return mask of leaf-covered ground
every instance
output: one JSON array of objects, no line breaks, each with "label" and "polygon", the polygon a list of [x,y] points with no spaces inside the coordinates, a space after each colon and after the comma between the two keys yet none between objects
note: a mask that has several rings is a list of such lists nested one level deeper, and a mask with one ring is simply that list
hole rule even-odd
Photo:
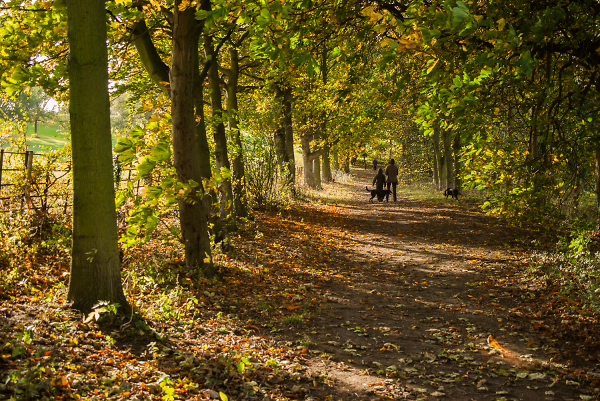
[{"label": "leaf-covered ground", "polygon": [[131,302],[140,313],[129,318],[83,322],[82,316],[70,311],[64,300],[68,271],[67,254],[45,254],[32,238],[14,286],[0,291],[0,399],[203,399],[354,400],[405,399],[493,400],[592,400],[600,397],[599,319],[581,306],[575,287],[570,290],[572,297],[555,283],[540,279],[529,269],[532,246],[542,247],[545,240],[536,229],[516,229],[478,212],[468,201],[419,201],[400,185],[398,202],[369,203],[365,187],[371,172],[356,170],[354,181],[328,185],[321,199],[273,211],[260,211],[233,237],[233,251],[216,258],[221,268],[220,280],[205,280],[183,270],[175,253],[159,241],[130,252],[124,260],[125,286]]}]

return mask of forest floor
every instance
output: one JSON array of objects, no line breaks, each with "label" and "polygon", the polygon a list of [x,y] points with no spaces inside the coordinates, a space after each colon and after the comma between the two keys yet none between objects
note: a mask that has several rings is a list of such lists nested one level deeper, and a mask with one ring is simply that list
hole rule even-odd
[{"label": "forest floor", "polygon": [[[84,322],[64,301],[65,289],[50,290],[68,277],[67,263],[48,260],[35,274],[28,273],[29,286],[18,283],[14,290],[0,289],[0,399],[199,399],[356,400],[407,399],[494,400],[600,400],[600,319],[582,308],[577,298],[568,298],[553,282],[539,279],[531,268],[531,253],[552,246],[553,240],[535,228],[514,228],[481,213],[470,199],[419,200],[400,184],[397,202],[369,203],[365,186],[370,184],[372,171],[354,170],[352,181],[327,184],[321,198],[275,210],[257,211],[232,240],[233,250],[216,258],[221,267],[219,280],[197,280],[194,274],[182,270],[176,258],[150,259],[152,243],[124,261],[131,270],[125,285],[131,303],[141,312],[132,319]],[[148,266],[153,259],[156,285],[149,289]]]}]

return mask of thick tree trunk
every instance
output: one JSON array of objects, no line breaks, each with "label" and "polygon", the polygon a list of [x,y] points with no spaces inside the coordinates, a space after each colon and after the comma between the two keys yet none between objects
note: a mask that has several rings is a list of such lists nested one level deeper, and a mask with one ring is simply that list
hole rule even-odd
[{"label": "thick tree trunk", "polygon": [[[206,72],[201,74],[199,68],[199,55],[196,51],[194,54],[194,74],[193,79],[196,129],[195,127],[198,148],[197,152],[200,165],[200,173],[202,178],[209,179],[212,177],[212,173],[210,147],[208,142],[205,116],[204,109],[204,83],[206,79]],[[220,217],[219,201],[217,192],[211,188],[208,194],[203,197],[204,206],[207,217],[209,230],[210,234],[214,236],[216,242],[221,241],[224,236],[223,229]],[[199,31],[195,38],[195,48],[198,48],[200,36]],[[210,244],[210,238],[206,239]]]},{"label": "thick tree trunk", "polygon": [[170,79],[172,111],[174,164],[179,182],[190,184],[194,180],[198,185],[189,197],[179,201],[181,229],[185,250],[185,262],[187,267],[200,269],[208,277],[212,277],[215,273],[211,255],[210,241],[207,241],[208,235],[207,216],[204,204],[201,199],[203,189],[200,159],[198,155],[199,145],[196,133],[196,126],[194,106],[194,90],[193,79],[195,74],[194,69],[196,65],[194,53],[197,53],[197,35],[194,8],[188,8],[183,11],[178,10],[182,0],[176,0],[174,8],[173,41],[172,61]]},{"label": "thick tree trunk", "polygon": [[[224,122],[223,124],[223,112],[221,91],[218,67],[217,55],[213,46],[211,35],[205,34],[204,39],[204,46],[206,57],[211,61],[211,65],[208,71],[208,82],[210,91],[211,107],[212,116],[211,116],[213,135],[215,146],[214,150],[217,170],[224,168],[231,170],[230,163],[228,158],[227,141]],[[231,180],[225,180],[222,184],[223,192],[220,204],[220,212],[221,218],[227,228],[233,228],[235,224],[235,219],[232,211],[233,194]]]},{"label": "thick tree trunk", "polygon": [[101,0],[78,1],[67,0],[69,52],[69,79],[70,101],[69,106],[72,142],[73,182],[73,224],[71,272],[67,299],[73,301],[73,308],[87,312],[100,300],[118,304],[126,311],[129,307],[122,288],[120,270],[112,162],[112,149],[110,123],[110,108],[108,90],[108,64],[105,2]]},{"label": "thick tree trunk", "polygon": [[241,135],[239,128],[238,101],[237,92],[239,73],[239,62],[238,51],[232,47],[229,52],[230,58],[230,67],[228,75],[227,90],[227,107],[228,125],[233,141],[232,157],[233,171],[233,182],[234,212],[236,217],[246,217],[248,213],[246,205],[246,194],[244,176],[245,176]]},{"label": "thick tree trunk", "polygon": [[314,183],[314,187],[317,189],[322,189],[321,171],[320,156],[319,156],[314,159],[313,160],[313,169]]},{"label": "thick tree trunk", "polygon": [[[306,133],[301,136],[301,143],[303,159],[304,175],[304,183],[311,188],[320,189],[320,166],[316,172],[315,170],[315,164],[313,161],[318,158],[322,154],[323,148],[311,150],[310,143],[313,137],[313,133]],[[317,178],[317,171],[319,175]]]},{"label": "thick tree trunk", "polygon": [[314,188],[315,184],[313,172],[313,163],[314,157],[311,158],[311,154],[310,143],[312,135],[304,134],[306,135],[301,135],[301,143],[303,162],[304,180],[304,184],[309,187]]}]

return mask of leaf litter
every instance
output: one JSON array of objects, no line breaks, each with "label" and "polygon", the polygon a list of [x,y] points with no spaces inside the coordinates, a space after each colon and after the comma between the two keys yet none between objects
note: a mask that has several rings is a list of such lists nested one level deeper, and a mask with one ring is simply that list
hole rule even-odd
[{"label": "leaf litter", "polygon": [[70,310],[65,302],[69,255],[23,252],[19,278],[12,287],[3,286],[0,297],[0,399],[125,399],[200,400],[277,399],[281,400],[398,399],[506,400],[513,399],[598,399],[600,392],[598,321],[575,296],[567,299],[528,270],[528,250],[523,239],[542,236],[536,229],[516,229],[479,213],[469,202],[422,201],[400,195],[398,203],[366,203],[359,180],[368,180],[366,172],[356,171],[355,182],[327,184],[325,201],[296,203],[277,210],[260,210],[232,237],[232,251],[215,256],[220,272],[219,280],[205,280],[182,268],[177,247],[158,240],[128,251],[124,263],[126,293],[138,313],[122,319],[87,319]]}]

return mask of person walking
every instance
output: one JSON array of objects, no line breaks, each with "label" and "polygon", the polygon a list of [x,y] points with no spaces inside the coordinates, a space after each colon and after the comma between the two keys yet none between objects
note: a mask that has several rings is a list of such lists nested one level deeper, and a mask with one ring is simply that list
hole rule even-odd
[{"label": "person walking", "polygon": [[376,190],[381,191],[383,191],[386,180],[386,178],[381,167],[379,170],[377,174],[374,178],[372,183],[376,188]]},{"label": "person walking", "polygon": [[[392,186],[393,200],[395,203],[397,200],[397,194],[396,189],[397,191],[398,175],[398,168],[395,164],[395,159],[390,159],[389,163],[385,169],[385,175],[387,175],[387,187],[388,191]],[[389,201],[389,192],[385,199]]]},{"label": "person walking", "polygon": [[377,169],[378,162],[377,159],[374,159],[373,162],[373,170],[376,171]]},{"label": "person walking", "polygon": [[385,184],[386,178],[383,172],[383,168],[379,168],[377,175],[375,176],[373,180],[373,184],[376,188],[377,192],[377,198],[380,203],[383,199],[384,186]]}]

